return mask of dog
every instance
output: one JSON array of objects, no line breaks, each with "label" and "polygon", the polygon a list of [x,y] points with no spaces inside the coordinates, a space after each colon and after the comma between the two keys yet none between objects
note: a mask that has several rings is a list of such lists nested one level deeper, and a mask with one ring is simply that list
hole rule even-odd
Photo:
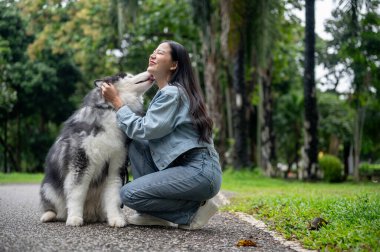
[{"label": "dog", "polygon": [[109,226],[116,227],[122,227],[127,224],[121,210],[121,202],[119,191],[122,185],[121,176],[127,161],[127,150],[126,146],[127,136],[118,127],[116,119],[116,112],[111,103],[105,101],[101,93],[101,85],[105,82],[115,86],[124,104],[128,105],[131,110],[138,114],[143,114],[143,103],[142,96],[152,85],[153,81],[152,77],[147,71],[135,76],[123,74],[124,73],[94,81],[96,87],[86,95],[80,108],[65,122],[59,135],[47,154],[45,164],[45,175],[40,188],[40,196],[43,213],[41,217],[41,222],[60,221],[66,221],[66,226],[80,226],[87,222],[108,222]]}]

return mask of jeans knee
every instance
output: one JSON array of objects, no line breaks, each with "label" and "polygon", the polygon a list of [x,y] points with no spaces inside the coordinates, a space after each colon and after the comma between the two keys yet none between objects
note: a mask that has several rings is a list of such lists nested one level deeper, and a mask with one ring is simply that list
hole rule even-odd
[{"label": "jeans knee", "polygon": [[134,189],[130,187],[131,183],[128,183],[121,188],[120,193],[120,197],[122,201],[123,204],[128,207],[135,210],[139,210],[141,202],[139,201],[143,200],[138,197],[137,196]]},{"label": "jeans knee", "polygon": [[132,193],[131,193],[132,191],[128,188],[128,184],[124,185],[120,190],[120,197],[123,204],[128,206],[129,204],[132,200]]}]

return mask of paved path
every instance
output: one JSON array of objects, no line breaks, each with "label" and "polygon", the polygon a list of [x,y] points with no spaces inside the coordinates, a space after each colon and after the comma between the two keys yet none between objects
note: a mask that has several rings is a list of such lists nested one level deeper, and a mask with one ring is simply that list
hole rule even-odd
[{"label": "paved path", "polygon": [[[64,222],[40,223],[39,197],[38,193],[39,185],[0,185],[0,252],[7,251],[111,251],[220,251],[295,251],[277,242],[273,237],[248,223],[239,219],[236,215],[222,212],[213,217],[209,224],[203,230],[190,231],[171,228],[149,227],[143,227],[128,225],[124,228],[112,228],[103,223],[85,225],[81,227],[67,227]],[[257,247],[236,247],[237,242],[241,239],[249,239],[257,242]],[[133,212],[129,209],[123,208],[127,216]]]}]

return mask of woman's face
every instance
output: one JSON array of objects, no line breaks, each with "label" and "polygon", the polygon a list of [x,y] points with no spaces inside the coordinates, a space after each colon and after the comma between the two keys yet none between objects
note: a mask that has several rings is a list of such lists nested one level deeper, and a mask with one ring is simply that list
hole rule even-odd
[{"label": "woman's face", "polygon": [[162,78],[166,78],[167,80],[170,78],[172,71],[174,71],[175,70],[177,66],[177,62],[173,62],[171,55],[171,48],[169,44],[167,43],[163,43],[158,46],[150,56],[149,59],[149,64],[147,70],[150,73],[156,78],[154,79]]}]

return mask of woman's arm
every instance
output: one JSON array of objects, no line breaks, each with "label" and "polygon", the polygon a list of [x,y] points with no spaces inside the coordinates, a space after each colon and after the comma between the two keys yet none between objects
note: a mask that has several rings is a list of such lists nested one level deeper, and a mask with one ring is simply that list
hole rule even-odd
[{"label": "woman's arm", "polygon": [[128,106],[121,107],[117,112],[117,118],[119,127],[127,134],[127,136],[133,139],[143,139],[148,140],[162,137],[170,133],[174,128],[176,124],[176,111],[178,110],[179,102],[179,98],[178,93],[174,94],[161,93],[158,97],[156,97],[150,106],[145,116],[141,117],[132,112]]}]

